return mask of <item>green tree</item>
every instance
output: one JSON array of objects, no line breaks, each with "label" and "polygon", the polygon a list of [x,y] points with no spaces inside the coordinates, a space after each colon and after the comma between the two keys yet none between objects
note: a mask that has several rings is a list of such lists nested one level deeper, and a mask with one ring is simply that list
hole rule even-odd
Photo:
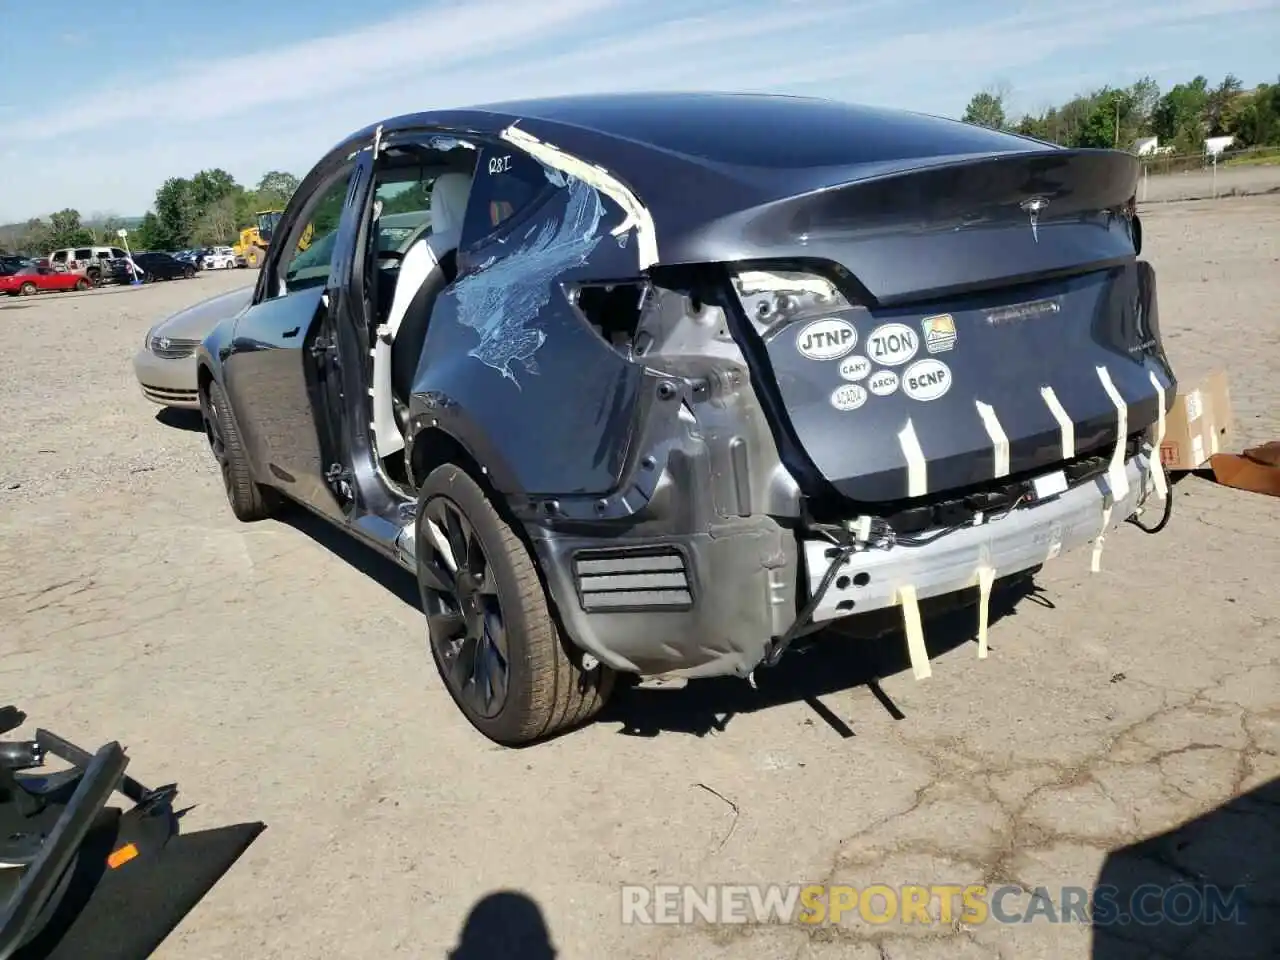
[{"label": "green tree", "polygon": [[139,251],[172,249],[178,247],[178,244],[171,243],[171,239],[157,215],[149,210],[144,216],[141,223],[130,232],[129,243],[132,248]]},{"label": "green tree", "polygon": [[1242,90],[1240,79],[1229,73],[1220,84],[1208,92],[1205,103],[1203,121],[1211,137],[1227,134],[1227,119],[1233,103]]},{"label": "green tree", "polygon": [[80,212],[72,208],[66,208],[51,215],[50,222],[49,240],[52,249],[90,244],[94,242],[94,234],[82,225]]},{"label": "green tree", "polygon": [[1280,145],[1280,81],[1275,84],[1263,84],[1233,100],[1225,120],[1227,132],[1236,137],[1239,144],[1245,147],[1269,145]]},{"label": "green tree", "polygon": [[259,181],[254,191],[258,209],[283,209],[300,184],[297,177],[287,172],[274,170],[266,173]]},{"label": "green tree", "polygon": [[962,121],[994,129],[1004,129],[1007,124],[1004,94],[997,91],[982,91],[972,97],[965,109]]},{"label": "green tree", "polygon": [[1188,83],[1175,85],[1160,100],[1154,111],[1152,118],[1153,131],[1165,144],[1173,146],[1180,152],[1197,153],[1201,151],[1206,129],[1204,120],[1209,98],[1208,80],[1202,76],[1198,76]]}]

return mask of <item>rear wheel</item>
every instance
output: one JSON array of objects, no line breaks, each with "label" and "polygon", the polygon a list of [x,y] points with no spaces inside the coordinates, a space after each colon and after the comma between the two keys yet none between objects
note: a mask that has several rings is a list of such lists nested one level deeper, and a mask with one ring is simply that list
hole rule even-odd
[{"label": "rear wheel", "polygon": [[194,277],[195,271],[193,267],[189,266],[185,266],[183,269],[182,275],[184,279],[190,279]]},{"label": "rear wheel", "polygon": [[30,296],[35,295],[39,290],[33,282],[26,282],[20,287],[19,294],[22,296]]},{"label": "rear wheel", "polygon": [[528,548],[500,516],[479,485],[462,468],[447,463],[428,475],[420,491],[415,542],[420,590],[428,622],[433,659],[454,701],[474,727],[496,743],[512,746],[542,738],[585,722],[600,710],[612,691],[616,675],[602,665],[583,671],[579,658],[571,655],[562,639]]},{"label": "rear wheel", "polygon": [[280,495],[273,489],[264,487],[253,480],[247,457],[225,394],[220,384],[215,381],[210,383],[207,392],[201,392],[201,413],[211,450],[220,470],[226,495],[236,517],[246,523],[270,517],[280,506]]},{"label": "rear wheel", "polygon": [[265,255],[265,251],[256,245],[252,245],[246,248],[244,255],[248,268],[256,268],[260,267]]},{"label": "rear wheel", "polygon": [[75,283],[74,289],[78,291],[84,291],[90,289],[93,284],[88,279],[82,278]]}]

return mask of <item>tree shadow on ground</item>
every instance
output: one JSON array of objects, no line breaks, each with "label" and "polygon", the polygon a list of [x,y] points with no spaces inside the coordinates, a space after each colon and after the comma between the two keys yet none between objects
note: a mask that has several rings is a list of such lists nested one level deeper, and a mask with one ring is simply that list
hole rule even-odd
[{"label": "tree shadow on ground", "polygon": [[1092,914],[1094,960],[1127,960],[1137,957],[1238,958],[1242,960],[1280,956],[1280,781],[1279,777],[1233,799],[1215,809],[1172,830],[1109,853],[1096,881]]}]

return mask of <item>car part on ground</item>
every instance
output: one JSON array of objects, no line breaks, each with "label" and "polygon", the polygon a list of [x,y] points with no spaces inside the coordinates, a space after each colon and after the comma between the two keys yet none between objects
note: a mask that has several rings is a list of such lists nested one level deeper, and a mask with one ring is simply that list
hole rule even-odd
[{"label": "car part on ground", "polygon": [[[640,94],[539,100],[393,118],[347,138],[307,175],[278,225],[249,308],[212,331],[198,350],[198,380],[208,428],[236,514],[264,515],[243,497],[247,481],[296,500],[419,574],[434,653],[449,691],[475,727],[499,742],[519,742],[574,725],[599,708],[616,674],[751,677],[802,636],[853,615],[899,610],[915,676],[930,675],[919,611],[927,601],[964,591],[980,605],[979,655],[986,656],[986,610],[992,585],[1088,544],[1098,571],[1106,535],[1168,487],[1155,450],[1177,384],[1160,342],[1154,271],[1140,258],[1135,159],[1119,151],[1071,150],[956,122],[796,97]],[[430,210],[430,221],[394,250],[364,240],[409,204]],[[538,690],[560,698],[548,719]],[[535,570],[541,609],[527,591]]]},{"label": "car part on ground", "polygon": [[[182,834],[173,804],[178,789],[172,784],[149,790],[124,772],[129,761],[119,743],[108,743],[92,754],[43,729],[37,729],[32,740],[0,740],[0,960],[62,960],[90,956],[110,960],[133,960],[149,956],[265,829],[261,822]],[[11,733],[27,718],[13,707],[0,708],[0,734]],[[42,769],[50,756],[71,765],[67,769],[47,773]],[[107,806],[117,791],[133,804],[127,811]]]}]

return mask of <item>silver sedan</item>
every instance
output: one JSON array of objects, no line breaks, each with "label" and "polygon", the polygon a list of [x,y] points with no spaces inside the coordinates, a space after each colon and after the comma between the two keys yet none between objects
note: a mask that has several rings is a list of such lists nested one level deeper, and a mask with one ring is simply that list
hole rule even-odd
[{"label": "silver sedan", "polygon": [[254,286],[247,286],[208,299],[178,312],[148,330],[143,344],[134,357],[134,370],[144,396],[149,400],[163,406],[186,409],[199,409],[195,355],[197,346],[219,322],[240,312],[250,304]]}]

